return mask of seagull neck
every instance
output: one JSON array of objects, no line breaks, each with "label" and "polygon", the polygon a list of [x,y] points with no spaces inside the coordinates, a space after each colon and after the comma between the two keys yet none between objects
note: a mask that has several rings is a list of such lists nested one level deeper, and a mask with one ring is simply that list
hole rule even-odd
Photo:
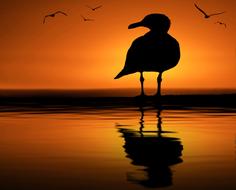
[{"label": "seagull neck", "polygon": [[160,37],[166,35],[166,32],[161,31],[157,30],[151,30],[147,33],[146,34],[146,35],[156,37]]}]

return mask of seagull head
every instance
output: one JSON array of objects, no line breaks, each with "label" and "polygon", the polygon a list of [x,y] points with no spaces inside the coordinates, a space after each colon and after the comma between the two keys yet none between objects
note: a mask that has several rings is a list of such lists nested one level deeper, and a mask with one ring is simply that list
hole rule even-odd
[{"label": "seagull head", "polygon": [[170,27],[170,20],[166,15],[162,14],[150,14],[146,16],[140,21],[132,24],[131,23],[128,27],[128,29],[132,29],[140,26],[149,28],[151,30],[162,32],[163,32],[167,33]]}]

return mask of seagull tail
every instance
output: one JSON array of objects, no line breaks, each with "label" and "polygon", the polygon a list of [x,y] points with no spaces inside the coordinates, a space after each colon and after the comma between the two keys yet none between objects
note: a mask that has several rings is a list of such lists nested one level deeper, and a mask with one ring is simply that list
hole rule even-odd
[{"label": "seagull tail", "polygon": [[123,69],[119,74],[118,72],[118,75],[113,79],[118,79],[125,75],[125,73]]}]

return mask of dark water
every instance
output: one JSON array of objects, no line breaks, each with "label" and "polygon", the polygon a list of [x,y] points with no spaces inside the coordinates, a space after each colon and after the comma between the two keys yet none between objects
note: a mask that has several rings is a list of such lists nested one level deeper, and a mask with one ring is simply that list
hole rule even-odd
[{"label": "dark water", "polygon": [[[219,189],[232,190],[236,189],[236,108],[227,104],[220,106],[213,106],[209,104],[198,106],[189,106],[189,104],[156,106],[152,104],[126,104],[131,99],[110,99],[106,104],[98,99],[83,99],[76,103],[67,105],[62,97],[60,104],[52,104],[39,101],[32,105],[32,99],[28,102],[24,99],[23,103],[14,98],[14,102],[2,102],[0,116],[0,189],[7,190],[17,189],[26,190],[36,190],[105,189],[170,189]],[[80,103],[84,101],[95,101],[91,104],[88,102]]]}]

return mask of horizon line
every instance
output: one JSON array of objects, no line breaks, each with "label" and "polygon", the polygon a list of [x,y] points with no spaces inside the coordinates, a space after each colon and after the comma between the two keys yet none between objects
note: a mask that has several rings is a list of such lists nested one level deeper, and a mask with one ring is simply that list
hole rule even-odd
[{"label": "horizon line", "polygon": [[[128,90],[141,90],[137,87],[121,87],[107,88],[103,87],[105,88],[0,88],[0,91],[5,90],[64,90],[62,91],[71,90],[117,90],[121,89]],[[229,88],[217,87],[214,87],[210,88],[163,88],[163,90],[236,90],[236,86],[235,88]],[[156,90],[156,88],[152,87],[147,87],[146,90]]]}]

